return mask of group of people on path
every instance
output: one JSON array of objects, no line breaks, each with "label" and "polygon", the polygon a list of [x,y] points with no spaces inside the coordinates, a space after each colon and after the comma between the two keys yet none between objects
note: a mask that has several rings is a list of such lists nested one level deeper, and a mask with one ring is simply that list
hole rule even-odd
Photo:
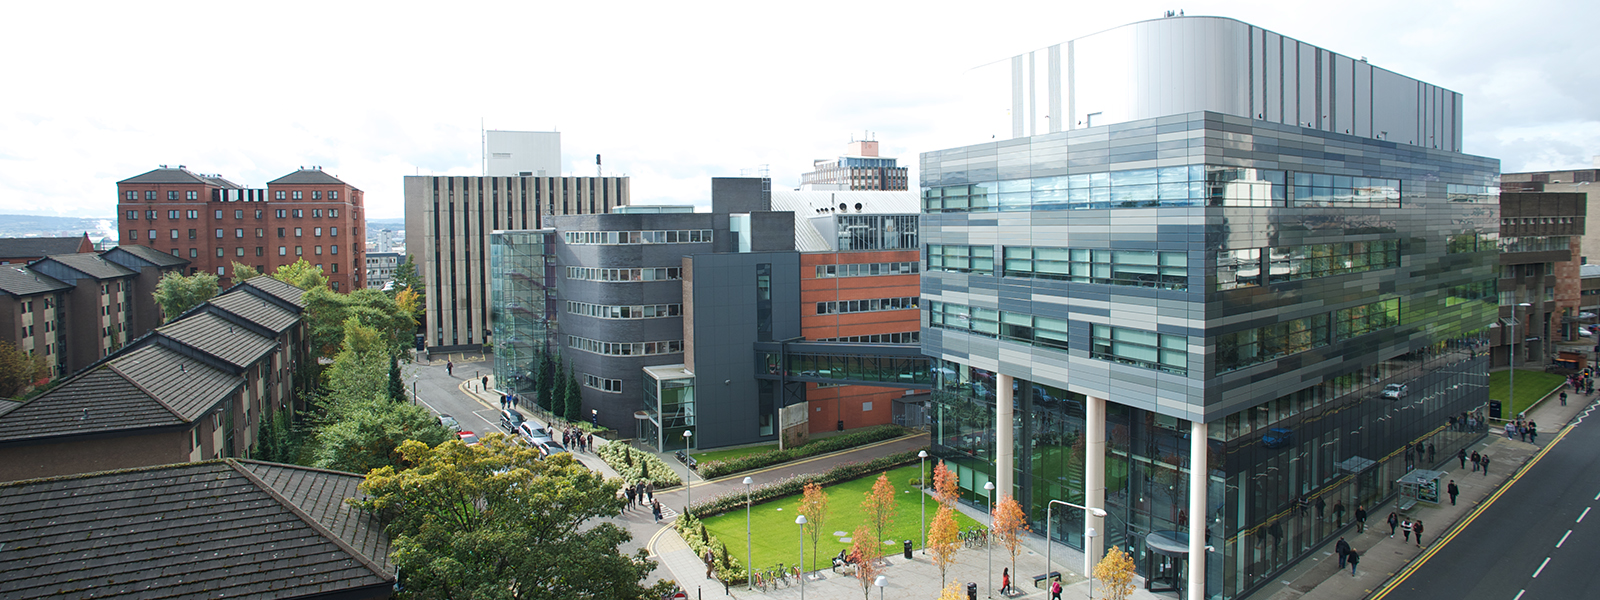
[{"label": "group of people on path", "polygon": [[[1473,464],[1472,472],[1477,472],[1481,471],[1486,477],[1491,460],[1488,455],[1473,451],[1470,455],[1470,459]],[[1469,456],[1464,448],[1458,451],[1458,458],[1460,459],[1462,468],[1465,468]],[[1452,479],[1451,486],[1455,485]]]},{"label": "group of people on path", "polygon": [[[1592,367],[1585,367],[1581,372],[1569,376],[1567,382],[1572,389],[1577,392],[1588,394],[1593,394],[1594,390],[1594,381],[1595,375]],[[1566,393],[1563,391],[1561,395],[1562,405],[1566,405]]]},{"label": "group of people on path", "polygon": [[654,498],[654,483],[636,482],[622,488],[619,492],[619,499],[625,499],[624,513],[628,511],[636,504],[649,506],[655,523],[659,523],[662,517],[662,507],[659,501]]},{"label": "group of people on path", "polygon": [[1517,419],[1507,423],[1504,431],[1507,439],[1519,439],[1525,442],[1536,443],[1537,429],[1537,425],[1533,420]]},{"label": "group of people on path", "polygon": [[573,428],[568,428],[563,431],[562,435],[563,445],[568,448],[572,448],[581,451],[589,451],[593,446],[593,434],[583,432]]},{"label": "group of people on path", "polygon": [[1422,547],[1422,543],[1424,528],[1422,521],[1420,519],[1402,518],[1395,512],[1390,512],[1387,518],[1387,522],[1391,529],[1390,538],[1393,538],[1397,529],[1403,533],[1405,541],[1409,543],[1413,534],[1415,534],[1417,547]]}]

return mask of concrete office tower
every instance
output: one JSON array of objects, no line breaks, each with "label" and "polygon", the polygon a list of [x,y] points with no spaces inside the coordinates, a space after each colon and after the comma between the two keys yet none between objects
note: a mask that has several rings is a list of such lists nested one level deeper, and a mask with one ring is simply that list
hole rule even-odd
[{"label": "concrete office tower", "polygon": [[406,253],[413,256],[427,285],[425,344],[433,350],[479,349],[491,329],[488,318],[490,301],[489,236],[495,230],[544,228],[546,216],[606,214],[628,203],[630,188],[628,177],[499,177],[409,176],[404,178]]},{"label": "concrete office tower", "polygon": [[897,159],[879,157],[879,142],[874,140],[853,140],[847,147],[845,155],[837,158],[814,160],[813,171],[801,175],[801,191],[906,191],[908,187],[908,168],[897,166]]},{"label": "concrete office tower", "polygon": [[1057,508],[1051,533],[1094,558],[1109,544],[1131,548],[1154,589],[1180,590],[1188,599],[1240,598],[1263,586],[1336,535],[1333,507],[1375,506],[1410,469],[1433,466],[1407,449],[1427,442],[1442,460],[1482,436],[1450,425],[1486,406],[1488,357],[1477,350],[1494,321],[1498,231],[1497,160],[1461,154],[1461,95],[1237,21],[1207,17],[1177,17],[1131,24],[1002,61],[1000,94],[1011,108],[1011,138],[922,154],[923,234],[930,258],[922,280],[924,352],[935,359],[934,452],[955,464],[968,497],[982,499],[984,482],[1018,498],[1040,532],[1051,499],[1104,508],[1108,517],[1087,519],[1098,535],[1086,537],[1084,513]]},{"label": "concrete office tower", "polygon": [[489,130],[484,132],[485,140],[485,176],[495,177],[520,176],[552,177],[562,175],[561,161],[560,132],[503,131]]}]

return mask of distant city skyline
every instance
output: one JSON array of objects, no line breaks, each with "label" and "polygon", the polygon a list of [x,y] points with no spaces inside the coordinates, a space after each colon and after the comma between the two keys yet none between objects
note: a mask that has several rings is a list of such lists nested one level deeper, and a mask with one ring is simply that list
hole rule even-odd
[{"label": "distant city skyline", "polygon": [[[1358,2],[1338,5],[1260,2],[1122,3],[1111,6],[1029,3],[989,5],[851,4],[764,7],[745,4],[578,6],[539,5],[441,9],[360,3],[219,7],[207,4],[78,6],[37,3],[13,7],[14,19],[33,24],[0,41],[0,51],[32,58],[0,65],[0,74],[17,89],[0,112],[0,213],[93,217],[114,216],[117,179],[165,164],[181,164],[253,187],[300,166],[317,165],[366,192],[371,218],[400,218],[404,175],[477,175],[483,171],[480,129],[561,131],[563,175],[595,175],[599,153],[604,174],[631,177],[634,204],[708,204],[711,176],[735,176],[764,167],[777,188],[795,188],[815,159],[833,157],[853,138],[878,139],[882,156],[899,158],[915,190],[920,152],[982,142],[994,134],[974,109],[967,72],[975,67],[1180,8],[1188,14],[1233,17],[1323,47],[1363,52],[1372,64],[1437,84],[1465,95],[1465,153],[1499,158],[1506,172],[1590,167],[1600,151],[1600,111],[1590,101],[1600,85],[1581,75],[1600,51],[1580,42],[1600,8],[1575,2],[1534,1],[1507,8],[1482,2]],[[530,37],[504,23],[549,24]]]}]

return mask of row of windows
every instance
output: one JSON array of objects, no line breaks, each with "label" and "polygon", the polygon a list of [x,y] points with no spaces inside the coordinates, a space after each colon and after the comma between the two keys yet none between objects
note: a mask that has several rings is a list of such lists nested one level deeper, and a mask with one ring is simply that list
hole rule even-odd
[{"label": "row of windows", "polygon": [[681,304],[636,305],[632,306],[604,305],[573,301],[567,301],[567,313],[572,314],[607,319],[643,319],[681,316]]},{"label": "row of windows", "polygon": [[[128,239],[134,241],[139,240],[139,231],[131,228],[128,232]],[[245,228],[234,228],[234,237],[239,239],[245,238]],[[157,239],[157,229],[147,230],[148,240],[153,241]],[[215,231],[215,238],[220,239],[225,239],[225,230],[218,227]],[[255,228],[254,232],[256,238],[264,238],[264,228]],[[321,227],[315,227],[313,231],[313,237],[321,237],[323,232]],[[277,237],[281,238],[286,237],[286,228],[277,228]],[[189,239],[197,239],[197,229],[188,229]],[[303,228],[296,227],[294,231],[294,237],[303,237]],[[329,232],[329,237],[337,237],[338,227],[330,227]],[[171,229],[171,239],[179,239],[179,230]]]},{"label": "row of windows", "polygon": [[920,272],[920,262],[890,262],[888,263],[864,263],[816,265],[816,278],[854,277],[871,276],[916,274]]},{"label": "row of windows", "polygon": [[[293,199],[298,200],[304,199],[303,192],[298,190],[290,192],[279,190],[274,191],[274,198],[278,200],[288,199],[290,193]],[[336,200],[339,198],[337,190],[330,190],[327,195],[329,200]],[[322,193],[319,191],[312,191],[311,199],[315,200],[322,199]]]},{"label": "row of windows", "polygon": [[1486,232],[1468,231],[1462,233],[1450,235],[1447,241],[1447,253],[1468,253],[1482,251],[1496,251],[1499,245],[1499,233],[1495,231]]},{"label": "row of windows", "polygon": [[1521,236],[1519,237],[1505,237],[1498,240],[1499,251],[1503,253],[1527,252],[1564,251],[1570,250],[1569,236]]},{"label": "row of windows", "polygon": [[1187,253],[1175,252],[1054,248],[1006,247],[1004,251],[1004,275],[1008,277],[1051,279],[1086,283],[1149,287],[1174,290],[1188,289]]},{"label": "row of windows", "polygon": [[1518,218],[1501,218],[1501,225],[1505,226],[1524,225],[1541,225],[1564,224],[1571,224],[1575,222],[1575,217],[1522,217]]},{"label": "row of windows", "polygon": [[569,348],[609,356],[645,356],[681,353],[683,349],[683,340],[676,340],[653,342],[607,342],[574,336],[567,336]]},{"label": "row of windows", "polygon": [[1095,324],[1092,329],[1092,343],[1090,357],[1178,374],[1187,374],[1187,337],[1162,334],[1154,332]]},{"label": "row of windows", "polygon": [[1220,374],[1324,346],[1329,343],[1329,315],[1324,313],[1239,332],[1221,335],[1217,339],[1216,372]]},{"label": "row of windows", "polygon": [[885,311],[915,309],[919,306],[919,297],[907,297],[823,302],[816,303],[817,313],[819,315]]},{"label": "row of windows", "polygon": [[823,338],[815,341],[822,342],[861,343],[915,344],[920,343],[920,330],[910,332],[903,332],[829,338]]},{"label": "row of windows", "polygon": [[[187,219],[198,219],[199,210],[167,210],[168,218],[176,220],[182,216]],[[156,220],[159,211],[146,209],[143,213],[146,220]],[[129,210],[125,212],[128,220],[139,220],[141,211],[136,210]],[[274,214],[278,218],[285,218],[290,213],[290,209],[277,209]],[[241,209],[234,209],[234,219],[245,219],[245,211]],[[337,218],[339,214],[339,209],[326,209],[328,218]],[[312,218],[322,218],[324,209],[311,209]],[[214,212],[214,219],[219,220],[224,219],[224,210],[217,208]],[[304,209],[291,209],[296,218],[302,218],[304,213]],[[254,219],[262,219],[265,210],[256,209],[254,213]]]},{"label": "row of windows", "polygon": [[[1496,301],[1497,295],[1497,282],[1493,280],[1487,280],[1450,288],[1445,304],[1451,306],[1479,300]],[[1583,293],[1588,296],[1588,290]]]},{"label": "row of windows", "polygon": [[581,281],[626,282],[681,280],[681,267],[640,268],[610,268],[572,267],[568,266],[567,271],[567,279]]},{"label": "row of windows", "polygon": [[1357,337],[1369,333],[1401,324],[1399,299],[1395,298],[1335,311],[1333,325],[1333,334],[1336,341]]},{"label": "row of windows", "polygon": [[928,270],[989,275],[994,275],[994,248],[990,246],[944,245],[927,245],[926,257]]},{"label": "row of windows", "polygon": [[1400,181],[1393,179],[1329,175],[1313,173],[1293,173],[1292,182],[1287,171],[1204,165],[1191,165],[1002,181],[924,189],[923,208],[924,213],[1094,209],[1183,206],[1245,207],[1332,206],[1399,207]]},{"label": "row of windows", "polygon": [[711,242],[713,235],[711,229],[698,229],[694,230],[658,230],[636,231],[570,231],[563,234],[567,245],[607,245],[696,243]]},{"label": "row of windows", "polygon": [[[198,191],[194,190],[183,191],[183,199],[192,200],[198,199]],[[146,200],[158,200],[158,192],[153,190],[146,190],[144,196]],[[125,191],[125,200],[139,200],[139,195],[138,191]],[[180,200],[180,192],[175,190],[169,190],[167,193],[167,200]]]},{"label": "row of windows", "polygon": [[[1216,290],[1225,290],[1254,287],[1269,283],[1276,283],[1400,267],[1400,244],[1398,240],[1379,240],[1375,241],[1243,249],[1222,249],[1218,250]],[[1261,260],[1266,257],[1265,268]]]},{"label": "row of windows", "polygon": [[608,379],[585,373],[584,376],[584,386],[605,392],[614,393],[619,393],[623,392],[621,379]]},{"label": "row of windows", "polygon": [[1482,186],[1458,184],[1447,184],[1447,196],[1450,202],[1483,203],[1489,203],[1498,204],[1500,191],[1499,186]]},{"label": "row of windows", "polygon": [[1064,350],[1068,348],[1068,322],[1064,319],[1039,316],[935,301],[929,303],[929,327],[971,332],[978,335],[1009,340],[1037,346]]}]

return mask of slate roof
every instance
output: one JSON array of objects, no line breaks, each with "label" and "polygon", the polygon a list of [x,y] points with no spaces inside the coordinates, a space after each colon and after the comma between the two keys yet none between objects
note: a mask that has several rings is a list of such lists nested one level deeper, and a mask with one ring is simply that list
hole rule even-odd
[{"label": "slate roof", "polygon": [[303,168],[275,180],[270,181],[268,185],[286,184],[290,185],[323,184],[348,185],[344,182],[320,169],[307,169]]},{"label": "slate roof", "polygon": [[7,412],[0,412],[0,441],[14,441],[181,425],[199,419],[212,407],[233,394],[244,382],[240,377],[216,369],[158,344],[146,343],[72,377],[54,389]]},{"label": "slate roof", "polygon": [[305,307],[302,297],[305,292],[299,288],[268,276],[263,275],[248,280],[242,284],[257,288],[271,295],[288,301],[298,306]]},{"label": "slate roof", "polygon": [[247,367],[275,348],[275,340],[257,334],[245,328],[235,325],[219,315],[209,312],[196,312],[156,329],[161,334],[212,355],[238,367]]},{"label": "slate roof", "polygon": [[[393,585],[393,574],[319,522],[328,515],[354,523],[364,518],[330,507],[359,476],[324,472],[294,474],[305,469],[221,460],[8,483],[0,486],[0,542],[7,559],[0,562],[0,587],[7,598],[80,597],[201,599],[225,597],[304,598],[350,591],[380,592]],[[380,531],[375,523],[346,525],[345,531]],[[255,477],[255,470],[267,471],[274,483]]]},{"label": "slate roof", "polygon": [[25,268],[12,265],[2,265],[0,269],[0,290],[15,296],[25,296],[39,294],[48,292],[70,290],[72,286],[44,274],[35,272]]},{"label": "slate roof", "polygon": [[0,238],[0,257],[42,257],[54,254],[68,254],[78,252],[84,236],[64,237]]},{"label": "slate roof", "polygon": [[202,184],[207,182],[204,178],[183,168],[160,168],[117,182],[121,184],[125,183],[148,184]]},{"label": "slate roof", "polygon": [[279,333],[287,330],[301,319],[297,313],[247,292],[234,292],[221,295],[211,300],[210,305]]},{"label": "slate roof", "polygon": [[0,399],[0,415],[3,415],[22,405],[22,403],[20,402],[10,400]]},{"label": "slate roof", "polygon": [[346,498],[365,497],[357,488],[364,478],[354,474],[273,463],[240,460],[239,464],[276,491],[279,495],[315,520],[331,533],[362,554],[370,558],[386,572],[393,572],[394,568],[389,561],[389,542],[381,522],[370,515],[343,503]]},{"label": "slate roof", "polygon": [[184,266],[189,264],[188,260],[173,255],[147,246],[128,244],[122,244],[108,251],[119,250],[130,254],[159,267]]},{"label": "slate roof", "polygon": [[131,276],[137,273],[120,265],[106,260],[96,253],[82,253],[80,254],[65,254],[51,255],[40,260],[51,260],[99,280]]}]

